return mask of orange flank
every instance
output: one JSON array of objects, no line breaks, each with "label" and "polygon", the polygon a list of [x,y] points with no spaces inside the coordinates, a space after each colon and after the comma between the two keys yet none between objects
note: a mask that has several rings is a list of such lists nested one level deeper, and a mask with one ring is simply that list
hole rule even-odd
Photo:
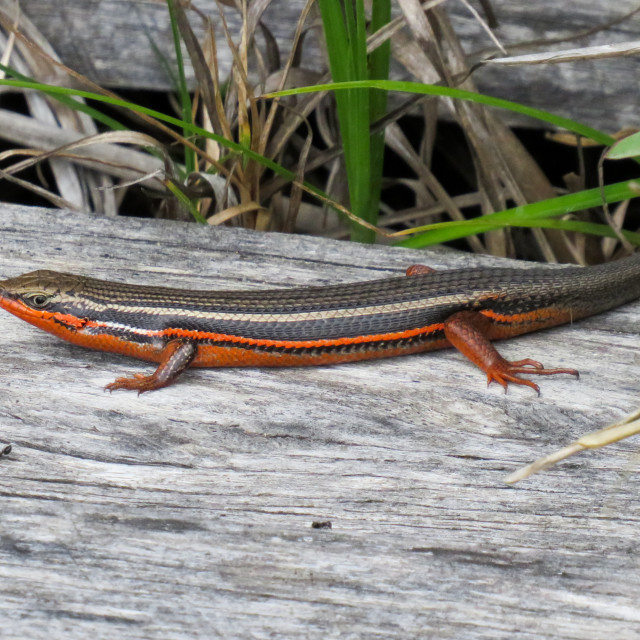
[{"label": "orange flank", "polygon": [[[443,330],[443,324],[435,324],[430,326],[398,332],[331,339],[299,340],[301,341],[256,339],[230,335],[188,331],[180,329],[169,329],[166,333],[171,339],[184,338],[197,341],[199,345],[198,353],[190,366],[207,367],[262,366],[266,367],[307,366],[349,362],[367,359],[386,357],[448,347],[448,342],[443,339],[389,348],[383,343],[432,334]],[[363,345],[368,348],[342,351],[338,348],[352,345]],[[290,350],[301,350],[297,354]],[[209,341],[218,344],[208,344]]]},{"label": "orange flank", "polygon": [[[256,342],[264,343],[265,351],[244,348],[240,346],[222,346],[213,344],[200,344],[196,357],[190,365],[196,367],[228,367],[245,366],[268,367],[292,367],[337,364],[417,353],[449,347],[450,343],[444,338],[408,346],[388,347],[375,347],[379,336],[361,336],[366,340],[331,340],[294,342],[288,341],[271,341],[261,340]],[[351,351],[323,351],[321,347],[346,345],[361,344],[366,345],[367,349]],[[288,351],[278,352],[278,348],[311,350],[298,353]],[[238,341],[238,344],[249,344],[249,341]],[[402,338],[402,334],[387,334],[395,336]],[[423,335],[430,332],[424,330]],[[319,351],[312,351],[317,347]]]}]

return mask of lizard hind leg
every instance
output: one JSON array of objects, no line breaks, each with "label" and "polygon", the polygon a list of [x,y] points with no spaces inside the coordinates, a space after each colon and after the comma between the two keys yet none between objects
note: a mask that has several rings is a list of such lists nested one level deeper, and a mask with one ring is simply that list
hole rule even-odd
[{"label": "lizard hind leg", "polygon": [[508,383],[527,386],[533,389],[540,395],[539,386],[530,380],[519,377],[519,374],[553,375],[560,374],[567,374],[579,377],[579,372],[574,369],[563,368],[545,369],[541,363],[530,359],[525,359],[517,361],[509,361],[502,357],[487,336],[487,319],[482,315],[472,311],[461,311],[453,315],[445,321],[444,329],[447,340],[457,349],[487,374],[488,383],[497,382],[507,391]]}]

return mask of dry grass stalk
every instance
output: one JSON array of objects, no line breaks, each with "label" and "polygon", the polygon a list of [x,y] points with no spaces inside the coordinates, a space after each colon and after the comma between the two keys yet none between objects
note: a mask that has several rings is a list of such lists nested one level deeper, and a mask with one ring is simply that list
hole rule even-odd
[{"label": "dry grass stalk", "polygon": [[[174,1],[180,33],[197,80],[193,117],[202,128],[229,139],[239,141],[255,152],[282,164],[295,175],[294,182],[273,174],[260,163],[230,151],[220,142],[187,139],[146,115],[132,116],[149,131],[157,131],[156,141],[167,136],[198,154],[196,174],[180,178],[174,169],[167,176],[189,196],[197,193],[200,213],[212,222],[291,231],[304,227],[305,231],[340,237],[348,231],[343,219],[326,214],[325,203],[304,196],[303,180],[309,180],[340,201],[345,197],[341,153],[332,97],[317,93],[269,103],[260,99],[261,93],[288,86],[309,84],[328,79],[304,68],[304,47],[309,38],[319,38],[321,29],[312,0],[306,2],[294,34],[290,55],[282,62],[276,41],[261,21],[272,0],[217,0],[217,7],[225,38],[218,40],[209,17]],[[471,103],[439,99],[400,98],[389,115],[373,127],[387,130],[387,146],[405,160],[414,175],[384,180],[384,187],[400,186],[413,194],[413,202],[403,209],[390,202],[383,204],[380,225],[383,231],[467,217],[471,208],[487,213],[553,196],[558,193],[510,130],[500,122],[499,115]],[[399,15],[367,40],[369,50],[390,39],[394,62],[419,81],[475,90],[469,62],[448,19],[445,0],[398,0]],[[55,119],[77,133],[34,142],[14,141],[47,152],[39,156],[54,164],[58,186],[48,192],[74,204],[77,208],[115,211],[115,198],[106,188],[106,173],[129,184],[156,172],[161,162],[143,152],[131,152],[131,160],[123,161],[119,152],[106,157],[96,152],[92,160],[106,164],[105,172],[96,178],[94,163],[90,171],[79,164],[88,162],[86,147],[69,157],[69,144],[98,132],[85,117],[56,107]],[[6,1],[0,1],[0,23],[9,35],[6,47],[13,46],[24,59],[23,72],[33,77],[107,93],[63,65],[24,18],[9,13]],[[436,179],[433,165],[437,113],[442,110],[463,129],[473,164],[473,172],[464,178],[472,186],[468,194],[449,194]],[[531,231],[535,252],[549,260],[584,261],[589,246],[553,231]],[[509,230],[468,240],[473,251],[488,251],[500,255],[515,255],[515,245]],[[396,122],[408,111],[422,115],[424,133],[412,141]],[[225,46],[232,52],[233,64],[229,78],[219,76],[218,48]],[[544,53],[490,62],[494,64],[549,62],[553,54]],[[240,11],[243,26],[237,35],[230,32],[225,17],[227,11]],[[195,16],[205,22],[205,37],[200,43],[190,25]],[[502,46],[488,25],[477,17],[492,47]],[[5,173],[13,176],[26,163],[4,168]],[[609,55],[609,50],[584,50],[583,55]],[[624,54],[635,50],[632,42],[617,52]],[[563,53],[565,60],[581,54],[577,51]],[[157,177],[152,188],[163,189]],[[304,223],[299,220],[300,210],[305,210]],[[312,118],[315,135],[310,135]],[[512,42],[503,48],[514,50]],[[11,26],[19,23],[19,33]]]}]

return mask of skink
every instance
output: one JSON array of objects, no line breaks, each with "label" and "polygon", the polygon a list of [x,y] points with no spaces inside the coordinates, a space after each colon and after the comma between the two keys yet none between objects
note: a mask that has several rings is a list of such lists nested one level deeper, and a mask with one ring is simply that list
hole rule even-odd
[{"label": "skink", "polygon": [[563,373],[577,375],[575,369],[545,369],[541,363],[528,359],[510,362],[502,358],[490,342],[566,323],[607,310],[640,297],[640,254],[611,263],[590,267],[514,269],[510,268],[482,268],[436,271],[418,264],[408,269],[405,276],[346,284],[260,291],[198,291],[115,283],[82,276],[50,271],[36,271],[0,282],[0,306],[24,320],[71,343],[160,363],[153,374],[119,378],[104,388],[108,390],[127,389],[142,393],[169,385],[188,367],[249,366],[266,367],[320,365],[410,354],[454,346],[485,372],[489,382],[524,384],[539,392],[537,384],[520,376],[524,374],[549,375]]}]

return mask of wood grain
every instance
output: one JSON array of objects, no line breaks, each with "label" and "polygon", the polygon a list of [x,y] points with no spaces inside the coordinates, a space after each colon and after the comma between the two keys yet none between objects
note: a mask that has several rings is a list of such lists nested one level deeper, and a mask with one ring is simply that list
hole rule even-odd
[{"label": "wood grain", "polygon": [[[65,63],[102,85],[119,88],[144,88],[164,91],[175,88],[158,53],[168,61],[173,61],[172,38],[165,0],[21,0],[21,8],[51,43]],[[558,65],[529,66],[506,69],[482,68],[473,75],[481,91],[573,118],[611,133],[625,127],[640,126],[635,85],[628,80],[638,75],[639,57],[635,56],[592,61],[581,61]],[[516,0],[493,4],[499,24],[494,33],[505,47],[526,42],[564,38],[568,41],[544,45],[541,50],[558,50],[639,40],[640,20],[638,15],[587,37],[576,37],[616,20],[638,7],[637,0],[622,0],[610,3],[599,0],[582,0],[577,3],[559,3],[554,0]],[[273,0],[264,16],[264,22],[274,35],[284,60],[288,54],[296,24],[306,0]],[[446,5],[466,50],[472,54],[482,52],[486,55],[497,50],[490,38],[462,3],[453,2]],[[195,0],[194,5],[211,17],[217,28],[220,66],[225,74],[233,58],[227,48],[215,4],[209,0]],[[305,39],[303,66],[315,70],[327,68],[312,30]],[[541,125],[537,121],[505,112],[501,116],[508,122],[534,127]],[[233,33],[239,33],[240,23],[237,11],[228,11],[227,19]],[[203,34],[201,19],[192,11],[192,23],[196,33]],[[514,53],[532,52],[540,49],[527,47]]]},{"label": "wood grain", "polygon": [[[382,361],[302,370],[193,370],[172,387],[140,397],[130,393],[105,394],[101,388],[117,376],[149,368],[145,363],[81,349],[56,340],[6,314],[0,315],[0,443],[13,443],[13,452],[0,459],[0,611],[3,639],[168,638],[373,638],[566,639],[635,638],[640,620],[638,554],[638,482],[633,440],[582,456],[510,489],[502,481],[508,472],[638,407],[639,303],[577,324],[507,342],[500,347],[507,357],[533,357],[551,365],[578,367],[583,377],[544,379],[540,398],[526,388],[486,388],[483,375],[452,351]],[[10,276],[38,268],[65,270],[125,281],[206,288],[284,286],[359,280],[399,273],[419,260],[438,268],[496,262],[488,258],[413,251],[169,222],[81,217],[62,212],[3,205],[0,211],[0,276]],[[331,521],[332,529],[313,529],[319,521]]]}]

